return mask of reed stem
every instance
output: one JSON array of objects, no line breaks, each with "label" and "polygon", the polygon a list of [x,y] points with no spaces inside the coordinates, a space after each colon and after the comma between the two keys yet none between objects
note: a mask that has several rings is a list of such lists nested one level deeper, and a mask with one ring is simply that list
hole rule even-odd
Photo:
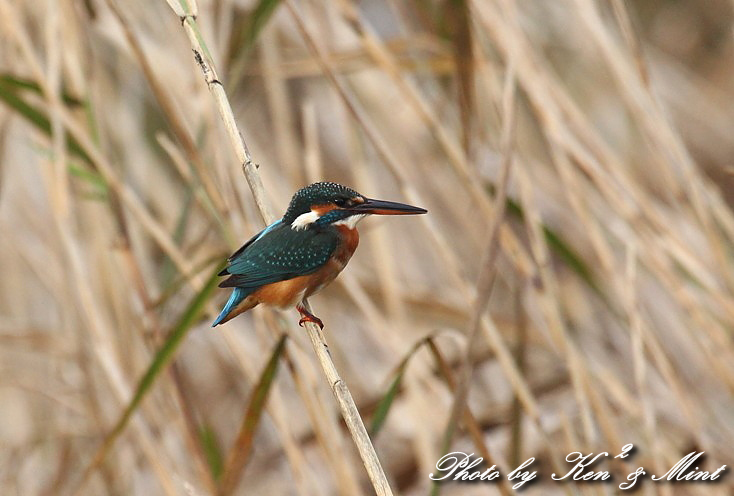
[{"label": "reed stem", "polygon": [[[196,62],[202,71],[207,85],[214,99],[239,162],[263,220],[268,224],[276,220],[266,199],[265,191],[257,166],[253,161],[243,136],[237,126],[231,106],[224,87],[218,76],[208,49],[199,29],[196,18],[197,12],[195,1],[181,0],[167,0],[180,19],[190,41]],[[347,384],[340,376],[330,354],[327,342],[319,327],[312,323],[306,323],[306,329],[321,367],[336,398],[343,418],[353,439],[376,493],[380,496],[388,496],[393,494],[391,489]],[[306,301],[306,306],[310,312],[310,307]]]}]

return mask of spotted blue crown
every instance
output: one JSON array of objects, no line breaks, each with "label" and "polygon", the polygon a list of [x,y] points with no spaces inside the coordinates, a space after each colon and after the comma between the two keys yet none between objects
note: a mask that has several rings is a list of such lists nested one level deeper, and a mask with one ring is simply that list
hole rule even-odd
[{"label": "spotted blue crown", "polygon": [[327,204],[331,202],[342,200],[347,201],[353,198],[362,196],[358,192],[342,185],[331,182],[318,182],[312,184],[297,191],[292,198],[288,208],[283,218],[283,222],[289,224],[301,214],[309,212],[312,205]]}]

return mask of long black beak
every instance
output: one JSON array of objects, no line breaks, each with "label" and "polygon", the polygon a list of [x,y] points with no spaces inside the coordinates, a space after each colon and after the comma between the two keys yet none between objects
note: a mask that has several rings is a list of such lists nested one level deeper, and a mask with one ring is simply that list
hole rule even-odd
[{"label": "long black beak", "polygon": [[349,209],[357,213],[384,215],[399,215],[422,214],[428,213],[426,212],[428,211],[422,208],[400,203],[388,201],[372,199],[365,199],[365,202]]}]

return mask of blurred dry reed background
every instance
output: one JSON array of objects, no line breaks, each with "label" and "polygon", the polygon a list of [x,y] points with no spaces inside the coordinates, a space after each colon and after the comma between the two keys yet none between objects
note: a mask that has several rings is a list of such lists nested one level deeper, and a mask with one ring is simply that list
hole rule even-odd
[{"label": "blurred dry reed background", "polygon": [[[362,223],[362,245],[341,278],[311,302],[325,324],[332,354],[374,436],[376,448],[394,491],[401,494],[507,494],[507,487],[484,483],[431,486],[428,476],[446,451],[487,452],[504,473],[534,455],[540,480],[526,494],[609,494],[638,465],[660,475],[691,450],[707,451],[703,470],[734,464],[734,281],[731,159],[734,153],[733,5],[727,1],[541,1],[200,1],[198,22],[278,216],[296,189],[316,180],[336,180],[371,196],[408,202],[430,210],[423,218],[371,219]],[[209,326],[227,292],[213,289],[212,275],[227,255],[263,226],[179,20],[165,1],[0,1],[0,453],[0,494],[71,494],[130,402],[144,374],[154,366],[128,421],[81,492],[85,494],[146,494],[367,495],[373,492],[297,316],[259,308],[214,331]],[[562,458],[571,451],[617,453],[628,442],[639,448],[631,462],[604,463],[617,477],[612,485],[555,484],[549,477],[570,467]],[[718,484],[643,484],[644,494],[729,494],[733,481],[729,476]],[[454,425],[451,413],[467,362],[473,367],[467,395],[468,412]],[[156,349],[177,352],[170,366],[156,370]],[[503,224],[492,236],[498,203],[505,207]],[[510,174],[503,202],[503,174]]]}]

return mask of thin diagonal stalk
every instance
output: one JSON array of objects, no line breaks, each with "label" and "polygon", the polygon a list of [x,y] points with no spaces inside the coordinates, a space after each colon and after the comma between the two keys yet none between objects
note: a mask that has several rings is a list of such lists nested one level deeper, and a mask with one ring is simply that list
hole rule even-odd
[{"label": "thin diagonal stalk", "polygon": [[481,323],[481,318],[487,307],[497,271],[493,268],[499,252],[499,239],[500,227],[504,220],[504,216],[509,178],[513,160],[513,148],[515,113],[515,88],[514,61],[510,58],[510,64],[507,69],[503,99],[503,124],[501,144],[503,160],[495,203],[495,211],[490,221],[488,246],[477,284],[477,295],[465,347],[459,379],[444,441],[445,447],[449,449],[455,429],[451,426],[456,426],[463,415],[473,371],[473,364],[471,358],[471,351],[475,349]]},{"label": "thin diagonal stalk", "polygon": [[[217,75],[211,56],[196,21],[197,9],[194,1],[180,0],[167,0],[180,19],[192,46],[195,59],[204,75],[206,84],[213,96],[238,159],[242,166],[244,174],[262,217],[269,224],[275,219],[266,201],[264,186],[243,137],[238,128],[225,90]],[[311,323],[306,323],[306,329],[318,359],[340,407],[341,413],[357,447],[377,495],[392,495],[391,489],[347,385],[341,378],[333,362],[325,339],[319,327]]]},{"label": "thin diagonal stalk", "polygon": [[[68,266],[68,288],[75,293],[81,303],[78,317],[89,331],[89,339],[95,351],[95,356],[114,394],[121,400],[130,396],[129,387],[115,354],[106,337],[110,335],[109,327],[103,314],[95,304],[90,278],[85,270],[81,247],[72,234],[73,221],[69,204],[69,194],[64,164],[66,152],[63,139],[64,131],[63,106],[59,104],[60,65],[55,66],[48,79],[26,33],[19,28],[20,24],[14,5],[4,0],[0,4],[0,14],[8,26],[13,26],[10,35],[16,42],[20,52],[33,73],[44,95],[50,104],[54,153],[53,169],[48,172],[49,188],[53,202],[53,226]],[[154,471],[158,476],[163,491],[167,494],[174,494],[173,484],[161,458],[155,458],[150,430],[147,424],[141,422],[136,424],[135,434]],[[52,58],[59,55],[53,53],[59,46],[51,44],[52,48],[49,52]],[[53,63],[58,64],[57,58]]]},{"label": "thin diagonal stalk", "polygon": [[[373,122],[365,116],[365,112],[336,73],[328,58],[315,41],[292,2],[285,2],[297,27],[306,43],[322,69],[325,75],[341,98],[346,108],[359,124],[375,151],[394,176],[404,195],[412,204],[426,204],[418,194],[405,174],[404,169],[382,139]],[[485,314],[481,321],[481,327],[491,347],[497,351],[499,360],[513,385],[518,391],[531,417],[536,420],[539,418],[537,408],[527,385],[518,372],[510,353],[492,321]],[[475,294],[461,275],[460,262],[452,250],[450,241],[437,226],[430,216],[422,216],[420,219],[447,266],[447,270],[453,281],[461,290],[464,297],[473,298]],[[499,242],[509,252],[516,255],[512,258],[525,273],[529,272],[530,263],[519,241],[509,229],[504,229],[500,226]],[[490,215],[492,210],[486,197],[479,196],[474,199],[480,207]]]},{"label": "thin diagonal stalk", "polygon": [[[285,5],[289,10],[296,25],[304,40],[327,78],[341,98],[347,110],[359,123],[367,138],[374,147],[376,153],[393,174],[403,193],[410,202],[417,204],[426,204],[412,186],[399,162],[385,143],[373,122],[365,116],[365,112],[338,76],[328,58],[315,41],[292,2],[285,1]],[[540,425],[540,415],[539,410],[526,381],[522,376],[494,321],[485,313],[481,316],[480,329],[489,345],[497,354],[497,358],[508,379],[516,390],[530,418],[543,436],[544,441],[552,455],[554,466],[560,471],[560,453],[544,434]],[[438,228],[430,216],[422,216],[421,221],[447,266],[447,270],[464,297],[475,298],[475,293],[462,276],[459,261],[450,247],[450,241]],[[500,226],[499,242],[506,251],[513,254],[511,258],[524,274],[528,275],[532,272],[530,259],[524,248],[512,231],[504,226]],[[491,216],[491,206],[485,197],[477,196],[474,201]],[[519,60],[514,61],[519,66]]]},{"label": "thin diagonal stalk", "polygon": [[[497,463],[489,451],[484,440],[482,430],[477,420],[468,405],[463,410],[463,420],[472,440],[487,466],[497,465]],[[436,362],[438,368],[445,380],[450,390],[456,394],[458,385],[449,365],[438,347],[434,338],[429,336],[427,343]],[[498,489],[503,496],[508,496],[512,493],[507,482],[503,479],[498,480]]]},{"label": "thin diagonal stalk", "polygon": [[200,153],[194,140],[184,126],[180,113],[169,94],[156,76],[154,70],[147,57],[139,40],[135,35],[123,9],[120,9],[114,0],[107,0],[107,4],[119,22],[129,46],[138,62],[156,100],[167,119],[173,134],[182,146],[194,167],[195,172],[214,208],[215,219],[221,222],[221,214],[226,209],[220,194],[206,170],[205,162]]}]

